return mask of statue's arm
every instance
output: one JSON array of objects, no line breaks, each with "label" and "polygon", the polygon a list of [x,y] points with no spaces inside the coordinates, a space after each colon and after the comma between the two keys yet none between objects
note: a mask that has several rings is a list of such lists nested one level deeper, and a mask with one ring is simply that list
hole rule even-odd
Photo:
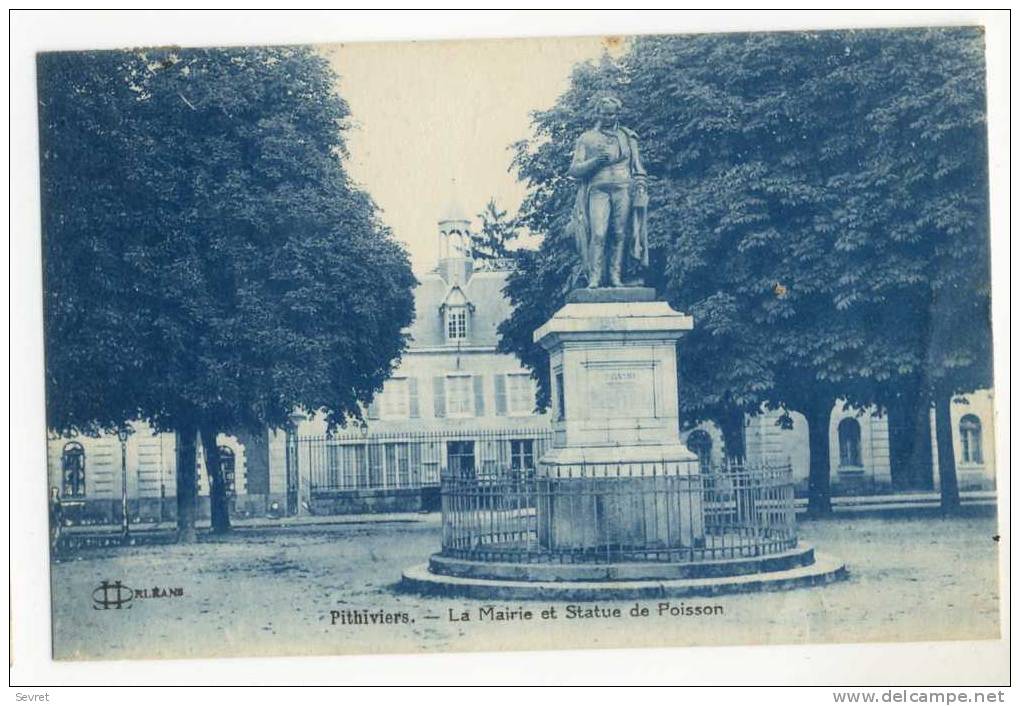
[{"label": "statue's arm", "polygon": [[576,142],[572,162],[568,171],[569,175],[576,178],[584,178],[588,176],[606,163],[606,156],[600,153],[594,157],[587,158],[587,150],[583,137]]},{"label": "statue's arm", "polygon": [[632,134],[630,139],[632,156],[632,175],[639,177],[646,177],[647,173],[642,163],[636,137]]}]

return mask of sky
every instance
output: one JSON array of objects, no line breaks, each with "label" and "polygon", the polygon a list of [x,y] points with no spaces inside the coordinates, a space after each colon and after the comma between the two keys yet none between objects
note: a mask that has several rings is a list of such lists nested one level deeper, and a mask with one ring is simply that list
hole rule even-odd
[{"label": "sky", "polygon": [[605,45],[615,50],[619,43],[608,38],[580,38],[388,43],[355,43],[318,46],[339,75],[339,91],[351,108],[353,129],[347,134],[350,157],[347,165],[350,176],[371,194],[382,211],[382,219],[407,246],[417,273],[435,266],[438,237],[437,222],[456,202],[466,215],[475,216],[493,196],[499,207],[515,213],[525,192],[510,170],[510,144],[531,135],[529,112],[549,107],[567,87],[573,64],[600,56]]}]

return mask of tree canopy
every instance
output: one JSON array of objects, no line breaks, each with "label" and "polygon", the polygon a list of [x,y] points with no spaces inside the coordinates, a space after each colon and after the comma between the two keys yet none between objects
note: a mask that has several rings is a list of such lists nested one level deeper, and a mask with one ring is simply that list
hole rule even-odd
[{"label": "tree canopy", "polygon": [[108,427],[141,416],[162,429],[176,428],[182,419],[215,420],[220,429],[285,425],[294,408],[326,409],[333,423],[359,413],[358,401],[370,398],[391,371],[405,344],[400,330],[411,322],[413,279],[406,254],[377,219],[373,201],[351,183],[343,167],[348,107],[335,91],[335,76],[324,59],[303,48],[246,48],[40,54],[39,63],[48,406],[48,423],[56,430]]},{"label": "tree canopy", "polygon": [[[888,404],[906,382],[952,380],[955,391],[990,385],[989,277],[983,39],[977,28],[920,29],[638,37],[619,62],[607,58],[577,67],[568,89],[551,108],[534,114],[534,136],[515,145],[515,167],[529,189],[520,220],[545,237],[538,253],[522,259],[506,290],[516,310],[502,329],[502,346],[535,370],[542,386],[541,403],[549,400],[545,355],[531,343],[531,332],[562,305],[576,256],[564,229],[574,186],[566,176],[571,144],[588,125],[587,101],[597,90],[613,89],[624,101],[621,123],[637,131],[650,181],[649,231],[652,258],[647,280],[678,309],[694,314],[695,328],[681,343],[681,413],[687,424],[780,406],[827,415],[837,397],[859,406]],[[827,474],[828,458],[811,462]]]}]

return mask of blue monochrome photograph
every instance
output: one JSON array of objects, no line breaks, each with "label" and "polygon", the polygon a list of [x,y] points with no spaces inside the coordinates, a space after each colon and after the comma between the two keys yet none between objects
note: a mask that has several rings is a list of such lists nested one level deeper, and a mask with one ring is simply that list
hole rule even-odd
[{"label": "blue monochrome photograph", "polygon": [[27,442],[47,446],[37,509],[48,508],[52,654],[55,660],[112,660],[736,645],[997,640],[1001,632],[989,188],[985,29],[976,26],[415,42],[44,51],[36,54],[47,428]]}]

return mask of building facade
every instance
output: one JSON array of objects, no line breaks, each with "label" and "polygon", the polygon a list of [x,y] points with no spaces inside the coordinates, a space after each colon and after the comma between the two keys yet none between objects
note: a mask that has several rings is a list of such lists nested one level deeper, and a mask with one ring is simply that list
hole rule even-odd
[{"label": "building facade", "polygon": [[[97,437],[79,436],[70,437],[52,436],[48,441],[48,479],[51,490],[56,489],[61,499],[65,520],[72,524],[106,524],[120,521],[126,496],[130,522],[147,524],[171,521],[176,515],[176,437],[174,433],[156,432],[144,422],[134,422],[132,434],[122,443],[116,435],[104,434]],[[264,503],[249,485],[248,469],[258,462],[249,458],[249,453],[256,445],[233,436],[220,434],[217,440],[233,514],[242,516],[262,512]],[[199,499],[199,516],[209,516],[209,480],[200,444],[196,467]]]},{"label": "building facade", "polygon": [[[841,400],[833,408],[829,423],[830,453],[830,482],[834,494],[866,494],[890,492],[905,485],[894,478],[890,458],[888,418],[871,410],[849,409]],[[957,398],[951,406],[953,435],[958,480],[961,490],[990,490],[995,488],[994,410],[992,390],[980,390]],[[802,414],[778,410],[745,417],[746,454],[748,463],[790,464],[800,492],[806,494],[810,462],[807,422]],[[688,446],[712,465],[723,464],[725,449],[721,432],[711,423],[700,425],[686,435]],[[933,463],[930,476],[913,489],[937,489],[939,485],[939,468],[933,409],[929,421],[931,430]],[[780,418],[787,414],[792,423],[782,424]]]},{"label": "building facade", "polygon": [[510,314],[510,305],[502,293],[510,270],[505,263],[474,258],[469,218],[455,210],[438,221],[438,257],[435,269],[420,275],[415,295],[415,321],[407,332],[410,341],[397,369],[365,411],[365,426],[329,433],[321,419],[305,419],[297,425],[295,444],[302,510],[318,513],[378,511],[438,508],[438,489],[441,470],[481,475],[502,467],[532,472],[549,436],[549,416],[535,413],[535,382],[514,356],[498,352],[498,327]]}]

